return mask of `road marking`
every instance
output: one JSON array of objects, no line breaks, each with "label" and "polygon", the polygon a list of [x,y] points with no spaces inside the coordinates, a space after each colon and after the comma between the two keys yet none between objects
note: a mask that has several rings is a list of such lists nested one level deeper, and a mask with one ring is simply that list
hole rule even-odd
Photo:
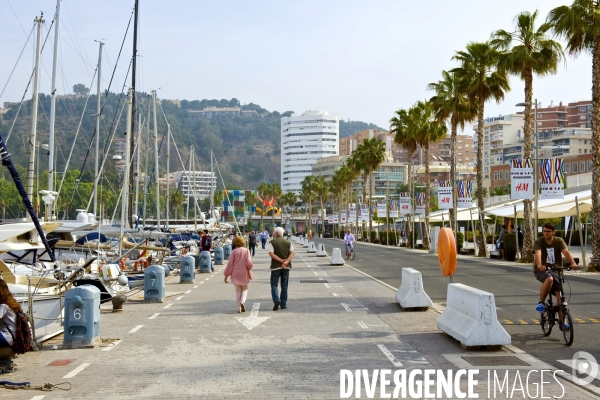
[{"label": "road marking", "polygon": [[504,320],[505,324],[509,325],[513,325],[514,323],[510,320]]},{"label": "road marking", "polygon": [[530,292],[539,293],[539,291],[528,289],[524,288],[523,290],[530,291]]},{"label": "road marking", "polygon": [[339,295],[336,293],[332,293],[333,296],[336,297]]},{"label": "road marking", "polygon": [[586,321],[580,318],[573,318],[579,323],[586,323]]},{"label": "road marking", "polygon": [[519,319],[519,323],[522,325],[528,325],[528,322],[522,319]]},{"label": "road marking", "polygon": [[309,265],[306,265],[310,268],[313,268]]},{"label": "road marking", "polygon": [[330,285],[328,283],[324,283],[324,285],[326,288],[330,288]]},{"label": "road marking", "polygon": [[315,275],[319,275],[317,272],[313,271],[313,272]]},{"label": "road marking", "polygon": [[177,301],[183,298],[183,296],[180,296],[175,299]]},{"label": "road marking", "polygon": [[92,365],[89,363],[82,363],[82,364],[72,371],[63,377],[62,379],[67,379],[72,378],[78,374],[80,372],[84,370],[87,366]]},{"label": "road marking", "polygon": [[162,308],[166,308],[164,309],[169,308],[173,305],[173,304],[174,303],[170,303],[168,304],[164,307]]},{"label": "road marking", "polygon": [[122,342],[122,340],[118,340],[114,342],[112,342],[112,346],[105,347],[105,348],[100,351],[109,351],[120,343]]},{"label": "road marking", "polygon": [[403,367],[403,364],[395,358],[395,357],[386,347],[386,346],[379,344],[378,347],[383,353],[392,363],[395,367],[399,367],[397,368]]},{"label": "road marking", "polygon": [[39,396],[35,396],[30,399],[31,400],[41,400],[45,398],[45,395],[37,395]]},{"label": "road marking", "polygon": [[156,313],[154,314],[147,319],[156,319],[156,317],[160,315],[160,313]]},{"label": "road marking", "polygon": [[191,290],[188,290],[185,292],[186,294],[191,292]]},{"label": "road marking", "polygon": [[198,288],[199,285],[197,285],[192,288],[195,288],[193,289]]},{"label": "road marking", "polygon": [[128,332],[128,333],[132,334],[136,332],[144,326],[145,325],[139,325],[137,326]]},{"label": "road marking", "polygon": [[206,278],[205,281],[206,281],[211,278]]},{"label": "road marking", "polygon": [[200,282],[200,285],[204,283],[205,282]]},{"label": "road marking", "polygon": [[357,321],[358,324],[361,328],[366,329],[368,328],[366,324],[363,324],[365,323],[361,321]]},{"label": "road marking", "polygon": [[347,304],[343,303],[340,304],[345,308],[347,312],[351,312],[352,310]]},{"label": "road marking", "polygon": [[595,323],[600,323],[600,320],[593,318],[589,318],[590,320],[591,321]]},{"label": "road marking", "polygon": [[272,317],[258,317],[259,307],[260,309],[260,303],[254,303],[249,317],[244,318],[240,317],[235,318],[241,323],[249,330],[251,330]]}]

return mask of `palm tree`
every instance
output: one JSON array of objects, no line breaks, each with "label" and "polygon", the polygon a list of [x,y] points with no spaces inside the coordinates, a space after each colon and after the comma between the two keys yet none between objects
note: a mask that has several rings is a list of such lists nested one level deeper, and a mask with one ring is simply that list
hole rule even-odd
[{"label": "palm tree", "polygon": [[[346,176],[347,180],[347,191],[348,211],[349,213],[351,203],[356,196],[356,193],[353,193],[352,189],[353,187],[353,183],[360,176],[361,170],[360,162],[358,161],[355,153],[351,153],[353,154],[347,159],[345,164],[348,172]],[[358,222],[356,225],[356,234],[358,231]],[[351,222],[349,218],[347,222]],[[355,207],[357,202],[355,201]]]},{"label": "palm tree", "polygon": [[430,246],[429,239],[430,226],[429,225],[430,203],[429,197],[431,190],[430,165],[430,151],[429,147],[430,143],[438,141],[446,137],[447,129],[445,123],[438,121],[435,117],[431,104],[427,101],[418,101],[414,107],[415,111],[413,113],[416,119],[416,129],[414,137],[420,147],[425,149],[425,174],[426,178],[425,205],[425,231],[423,235],[423,249],[428,250]]},{"label": "palm tree", "polygon": [[[169,200],[174,212],[174,219],[177,220],[177,212],[180,206],[184,203],[186,199],[183,193],[179,191],[174,191],[170,193]],[[189,199],[188,197],[188,201],[190,201]]]},{"label": "palm tree", "polygon": [[329,193],[329,184],[325,181],[324,177],[320,176],[320,177],[315,178],[314,185],[314,190],[315,196],[319,201],[321,208],[321,218],[322,222],[321,229],[321,233],[325,233],[325,229],[324,229],[326,201],[328,197]]},{"label": "palm tree", "polygon": [[[600,159],[599,155],[600,149],[600,1],[596,0],[574,0],[571,6],[563,6],[552,9],[547,18],[547,22],[551,24],[555,34],[566,39],[567,43],[566,49],[570,55],[576,56],[585,51],[591,53],[592,57],[592,124],[591,128],[592,136],[592,151],[593,157],[592,184],[593,232],[600,232]],[[596,234],[592,236],[592,260],[600,259],[600,235]],[[592,261],[590,267],[600,271],[600,265],[596,262]]]},{"label": "palm tree", "polygon": [[472,103],[477,104],[477,155],[476,159],[477,171],[477,189],[476,193],[481,227],[478,238],[479,257],[486,257],[483,223],[484,198],[483,191],[483,152],[484,140],[483,136],[484,126],[484,112],[485,102],[492,99],[498,103],[504,99],[504,95],[510,88],[507,72],[498,68],[500,54],[497,49],[488,42],[471,42],[466,46],[466,50],[457,52],[453,58],[461,63],[460,67],[453,70],[461,79],[464,90]]},{"label": "palm tree", "polygon": [[304,203],[308,202],[308,219],[307,223],[309,228],[308,227],[309,232],[312,228],[312,204],[315,197],[314,185],[316,177],[309,175],[303,179],[301,183],[302,189],[302,200]]},{"label": "palm tree", "polygon": [[457,232],[456,217],[457,200],[456,179],[456,142],[457,130],[459,126],[464,130],[465,123],[470,122],[474,119],[476,112],[476,105],[469,100],[464,91],[462,81],[456,73],[446,71],[442,71],[442,80],[428,85],[428,90],[433,90],[437,93],[430,100],[435,114],[438,121],[443,122],[450,121],[451,131],[451,156],[450,179],[453,196],[453,206],[451,210],[450,217],[452,229]]},{"label": "palm tree", "polygon": [[[279,201],[283,195],[283,193],[279,184],[275,183],[269,185],[269,195],[273,198],[272,215],[272,229],[274,229],[274,219],[276,211],[275,205],[279,203]],[[280,213],[281,218],[282,218],[282,214]]]},{"label": "palm tree", "polygon": [[[258,200],[256,193],[253,191],[246,191],[244,197],[244,204],[249,207],[250,218],[249,219],[251,225],[251,223],[253,214],[254,214],[252,211],[252,207],[255,206]],[[247,226],[248,229],[253,229],[249,226]]]},{"label": "palm tree", "polygon": [[264,230],[264,217],[265,207],[264,200],[266,196],[267,198],[269,191],[269,187],[267,183],[263,181],[259,185],[257,189],[258,194],[261,199],[262,199],[261,203],[261,211],[260,215],[261,219],[261,223],[260,230]]},{"label": "palm tree", "polygon": [[[533,75],[544,76],[557,73],[558,64],[564,57],[561,45],[547,36],[552,27],[550,23],[544,23],[536,29],[535,22],[538,14],[536,10],[534,13],[522,12],[515,17],[516,24],[514,32],[499,30],[494,32],[491,44],[501,50],[499,61],[500,68],[520,77],[525,82],[525,102],[529,104],[525,107],[524,118],[524,135],[523,158],[528,160],[531,156],[532,144],[532,115]],[[523,261],[532,262],[531,200],[524,200],[524,213],[525,227],[523,249]],[[540,156],[536,154],[536,159]]]},{"label": "palm tree", "polygon": [[293,191],[289,191],[282,196],[281,200],[281,204],[287,206],[291,209],[291,216],[293,219],[293,207],[297,202],[297,196]]},{"label": "palm tree", "polygon": [[[408,175],[408,190],[411,196],[413,196],[413,181],[412,177],[413,161],[418,145],[417,139],[415,135],[417,128],[416,118],[414,117],[415,111],[411,110],[400,109],[395,112],[396,115],[390,121],[390,133],[395,134],[394,141],[409,152]],[[409,238],[412,230],[412,215],[409,213],[406,233]]]}]

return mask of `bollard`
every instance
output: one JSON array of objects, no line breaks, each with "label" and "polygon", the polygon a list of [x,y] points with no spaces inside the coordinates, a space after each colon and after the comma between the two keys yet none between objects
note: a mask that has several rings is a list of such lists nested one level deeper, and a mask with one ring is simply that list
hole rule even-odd
[{"label": "bollard", "polygon": [[[208,251],[202,251],[200,255],[200,261],[199,272],[202,273],[207,273],[211,272],[211,265],[210,252]],[[216,251],[215,250],[215,255],[216,255]]]},{"label": "bollard", "polygon": [[152,265],[145,269],[144,276],[144,302],[164,302],[165,294],[165,278],[164,267],[157,265]]},{"label": "bollard", "polygon": [[428,295],[425,293],[422,280],[422,276],[420,272],[412,268],[406,268],[402,268],[402,281],[401,285],[397,291],[395,298],[403,309],[426,310],[432,306],[432,302]]},{"label": "bollard", "polygon": [[307,252],[310,253],[316,253],[317,250],[316,249],[314,242],[310,242],[308,246]]},{"label": "bollard", "polygon": [[326,253],[325,247],[323,243],[320,243],[317,251],[316,254],[317,257],[326,257],[327,255],[327,251]]},{"label": "bollard", "polygon": [[221,247],[218,247],[214,248],[214,264],[217,265],[223,265],[224,255],[223,248]]},{"label": "bollard", "polygon": [[64,324],[63,348],[85,348],[94,347],[95,341],[99,339],[100,305],[100,290],[94,286],[88,285],[82,285],[69,290],[65,293]]},{"label": "bollard", "polygon": [[127,297],[123,294],[119,294],[112,297],[111,299],[113,306],[113,312],[123,311],[123,304],[127,301]]},{"label": "bollard", "polygon": [[231,244],[225,244],[223,247],[224,260],[228,260],[229,259],[231,254],[232,248]]},{"label": "bollard", "polygon": [[308,247],[309,245],[308,239],[306,237],[303,242],[303,247]]},{"label": "bollard", "polygon": [[185,255],[179,263],[180,271],[180,283],[195,283],[194,278],[195,280],[195,259],[193,256]]},{"label": "bollard", "polygon": [[332,256],[330,259],[330,264],[333,265],[344,265],[345,263],[341,255],[341,252],[340,248],[333,248],[332,252]]}]

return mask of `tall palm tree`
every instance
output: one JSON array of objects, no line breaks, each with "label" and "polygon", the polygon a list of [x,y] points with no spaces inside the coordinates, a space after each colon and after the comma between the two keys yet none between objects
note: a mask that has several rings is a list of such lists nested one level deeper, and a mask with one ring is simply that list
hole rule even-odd
[{"label": "tall palm tree", "polygon": [[314,192],[315,196],[319,201],[321,209],[321,219],[322,223],[321,228],[321,233],[325,232],[324,226],[325,216],[326,201],[329,195],[329,183],[325,181],[324,177],[320,176],[320,177],[315,178],[314,185]]},{"label": "tall palm tree", "polygon": [[293,218],[293,208],[297,202],[297,195],[292,191],[288,191],[288,192],[284,194],[281,198],[281,204],[287,206],[290,210],[291,208],[291,218]]},{"label": "tall palm tree", "polygon": [[428,85],[428,90],[433,90],[437,93],[430,100],[437,119],[441,122],[445,122],[449,120],[451,128],[451,156],[450,179],[453,196],[453,206],[451,210],[450,217],[452,229],[457,232],[457,220],[456,216],[457,202],[456,177],[456,146],[457,132],[459,125],[463,131],[465,123],[473,121],[476,114],[476,107],[474,103],[470,102],[464,90],[460,76],[455,73],[446,71],[442,71],[442,80]]},{"label": "tall palm tree", "polygon": [[254,214],[252,210],[252,208],[257,204],[258,200],[256,193],[253,191],[246,191],[245,194],[244,198],[244,202],[245,206],[248,206],[249,210],[250,218],[249,216],[250,225],[250,226],[247,225],[248,230],[253,228],[249,227],[251,226],[252,217]]},{"label": "tall palm tree", "polygon": [[430,203],[431,182],[430,173],[430,143],[436,142],[444,138],[447,133],[447,129],[446,125],[435,118],[431,104],[427,101],[420,101],[415,104],[413,113],[416,120],[416,130],[414,134],[415,139],[421,148],[425,148],[425,174],[426,178],[425,205],[425,231],[423,235],[423,249],[428,250],[430,246],[429,240],[430,224],[429,226]]},{"label": "tall palm tree", "polygon": [[[552,27],[550,23],[543,23],[536,29],[535,23],[538,14],[536,10],[532,13],[526,12],[519,13],[515,19],[516,24],[514,32],[499,30],[493,33],[491,44],[501,50],[499,61],[500,68],[520,77],[525,82],[525,102],[529,104],[525,107],[524,118],[524,135],[523,158],[528,160],[531,156],[532,142],[532,111],[533,89],[533,75],[544,76],[556,73],[559,62],[565,57],[561,45],[556,41],[549,38],[548,33]],[[523,261],[532,262],[531,200],[524,200],[524,213],[525,227],[523,249]],[[537,175],[540,171],[534,171]],[[536,153],[535,158],[540,156]]]},{"label": "tall palm tree", "polygon": [[[413,161],[418,146],[418,142],[415,134],[417,130],[417,120],[414,110],[399,109],[395,112],[395,116],[390,121],[390,132],[395,134],[394,141],[409,152],[408,175],[408,190],[411,196],[413,196]],[[412,229],[412,214],[409,214],[408,217],[406,233],[408,238],[410,236]]]},{"label": "tall palm tree", "polygon": [[301,183],[303,198],[302,197],[303,202],[308,203],[308,219],[307,223],[309,228],[308,227],[309,232],[312,228],[312,204],[315,198],[315,192],[314,187],[316,178],[311,175],[307,175]]},{"label": "tall palm tree", "polygon": [[482,228],[479,232],[478,240],[479,256],[486,257],[483,223],[484,198],[483,191],[483,152],[484,140],[483,135],[485,102],[492,99],[499,103],[504,99],[505,92],[510,90],[508,75],[506,71],[498,68],[500,54],[498,50],[488,42],[471,42],[466,47],[466,51],[458,51],[453,58],[460,62],[461,66],[453,70],[461,79],[463,88],[472,103],[477,104],[477,154],[476,158],[477,172],[476,182],[477,186],[476,194]]},{"label": "tall palm tree", "polygon": [[[593,157],[592,184],[593,232],[600,232],[600,93],[600,0],[574,0],[571,6],[563,6],[555,8],[549,13],[547,20],[552,26],[555,34],[566,39],[567,43],[566,49],[569,54],[576,56],[583,52],[589,52],[592,56],[592,123],[591,127],[592,137],[592,151]],[[592,236],[592,260],[600,260],[600,235],[596,234]],[[600,271],[600,265],[593,261],[589,266]]]},{"label": "tall palm tree", "polygon": [[264,230],[264,214],[266,210],[265,209],[264,199],[268,196],[269,190],[269,185],[265,182],[264,181],[259,184],[257,190],[259,197],[264,201],[261,201],[261,211],[260,215],[261,219],[260,228],[261,231]]},{"label": "tall palm tree", "polygon": [[[279,203],[279,201],[283,195],[283,193],[279,184],[275,183],[269,185],[269,189],[270,195],[273,199],[272,216],[272,229],[274,229],[274,219],[276,211],[275,212],[275,205]],[[281,212],[280,214],[281,218],[283,218],[283,214]]]},{"label": "tall palm tree", "polygon": [[[352,192],[353,186],[353,182],[359,178],[361,171],[361,167],[360,162],[356,159],[358,158],[354,152],[353,152],[349,158],[346,161],[344,165],[347,167],[347,191],[348,211],[350,210],[350,206],[357,194]],[[356,222],[356,234],[358,231],[358,221],[353,221]],[[354,203],[356,207],[357,201]],[[358,209],[356,214],[358,217]],[[351,222],[350,220],[347,221]]]},{"label": "tall palm tree", "polygon": [[[170,204],[173,209],[174,213],[174,219],[177,220],[177,212],[180,206],[185,202],[186,198],[186,196],[180,191],[174,191],[170,193]],[[190,201],[189,198],[188,201]]]}]

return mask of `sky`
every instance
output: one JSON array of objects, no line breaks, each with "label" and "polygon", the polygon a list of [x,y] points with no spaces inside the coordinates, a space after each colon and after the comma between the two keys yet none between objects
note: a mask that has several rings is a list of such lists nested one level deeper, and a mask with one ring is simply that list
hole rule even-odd
[{"label": "sky", "polygon": [[[451,57],[472,41],[485,41],[497,29],[512,30],[518,12],[539,10],[540,24],[552,8],[572,2],[568,0],[369,0],[219,1],[189,0],[140,0],[137,91],[157,90],[161,99],[239,99],[242,104],[252,102],[272,111],[325,110],[344,119],[372,122],[386,129],[395,111],[432,96],[426,85],[441,79],[441,72],[457,66]],[[97,63],[98,45],[95,40],[104,40],[102,88],[107,89],[133,8],[134,0],[62,0],[57,94],[72,93],[73,84],[82,83],[90,87]],[[36,16],[43,10],[45,22],[43,36],[47,34],[56,9],[56,0],[0,0],[0,107],[7,101],[20,101],[32,70],[35,32],[27,43]],[[545,106],[591,98],[591,57],[586,53],[575,59],[568,55],[555,76],[534,78],[534,96]],[[511,77],[511,89],[501,104],[486,103],[486,117],[512,113],[520,110],[515,104],[524,100],[523,84],[518,77]],[[130,28],[110,91],[121,92],[132,53],[132,32]],[[49,93],[52,63],[53,30],[42,55],[41,93]]]}]

